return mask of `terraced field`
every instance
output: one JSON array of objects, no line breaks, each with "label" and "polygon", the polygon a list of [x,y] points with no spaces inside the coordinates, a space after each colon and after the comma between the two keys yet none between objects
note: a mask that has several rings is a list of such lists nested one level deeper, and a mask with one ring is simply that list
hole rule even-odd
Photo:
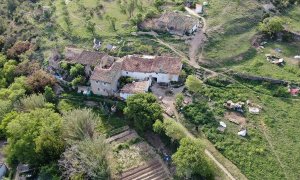
[{"label": "terraced field", "polygon": [[113,148],[113,153],[112,158],[114,162],[115,171],[114,173],[115,179],[128,180],[156,180],[170,179],[170,173],[168,169],[160,157],[148,143],[142,140],[134,130],[128,128],[124,128],[124,131],[117,134],[107,139],[107,142],[109,142]]}]

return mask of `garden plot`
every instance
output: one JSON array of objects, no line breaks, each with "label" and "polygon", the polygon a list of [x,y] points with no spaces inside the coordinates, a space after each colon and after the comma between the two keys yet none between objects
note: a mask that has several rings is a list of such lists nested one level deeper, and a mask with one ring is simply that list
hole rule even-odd
[{"label": "garden plot", "polygon": [[134,130],[128,129],[124,131],[107,139],[107,140],[112,146],[113,151],[111,158],[113,162],[113,173],[116,179],[132,180],[133,179],[169,179],[169,172],[168,170],[159,156],[151,146],[146,142],[140,138]]}]

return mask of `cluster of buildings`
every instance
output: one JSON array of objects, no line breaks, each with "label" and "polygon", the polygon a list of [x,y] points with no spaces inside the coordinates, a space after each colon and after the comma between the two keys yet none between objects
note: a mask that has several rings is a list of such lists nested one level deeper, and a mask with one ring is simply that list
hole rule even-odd
[{"label": "cluster of buildings", "polygon": [[[65,59],[70,63],[76,64],[74,63],[82,64],[85,68],[85,74],[89,77],[91,91],[95,94],[105,96],[118,96],[124,99],[134,94],[147,92],[153,82],[162,83],[169,83],[172,81],[178,81],[182,68],[182,63],[181,59],[177,57],[161,56],[130,55],[120,58],[113,57],[101,52],[97,52],[87,51],[75,48],[67,47],[65,54]],[[124,76],[133,78],[135,80],[131,83],[127,84],[120,89],[119,88],[119,79]]]}]

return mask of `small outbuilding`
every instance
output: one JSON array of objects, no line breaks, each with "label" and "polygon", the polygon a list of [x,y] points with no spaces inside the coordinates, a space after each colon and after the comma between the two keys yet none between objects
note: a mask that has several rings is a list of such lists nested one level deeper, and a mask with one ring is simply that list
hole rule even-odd
[{"label": "small outbuilding", "polygon": [[199,4],[196,4],[195,12],[198,14],[202,14],[203,12],[203,5]]},{"label": "small outbuilding", "polygon": [[151,78],[148,79],[150,80],[145,81],[133,82],[125,85],[120,91],[120,96],[121,98],[126,100],[129,97],[135,94],[141,93],[145,93],[148,92],[149,88],[151,85]]}]

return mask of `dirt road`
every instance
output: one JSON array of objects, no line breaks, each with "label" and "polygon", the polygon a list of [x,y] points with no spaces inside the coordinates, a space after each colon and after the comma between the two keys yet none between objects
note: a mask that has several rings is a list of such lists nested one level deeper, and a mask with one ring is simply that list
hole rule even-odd
[{"label": "dirt road", "polygon": [[[197,63],[203,61],[202,58],[203,57],[202,55],[204,47],[204,44],[207,39],[206,35],[207,27],[206,19],[195,12],[191,9],[187,7],[185,7],[186,10],[189,14],[201,19],[203,25],[201,29],[202,30],[197,31],[190,43],[189,53],[189,57],[192,64],[199,64]],[[197,56],[198,54],[201,54],[198,57]],[[200,50],[200,53],[199,52]]]}]

